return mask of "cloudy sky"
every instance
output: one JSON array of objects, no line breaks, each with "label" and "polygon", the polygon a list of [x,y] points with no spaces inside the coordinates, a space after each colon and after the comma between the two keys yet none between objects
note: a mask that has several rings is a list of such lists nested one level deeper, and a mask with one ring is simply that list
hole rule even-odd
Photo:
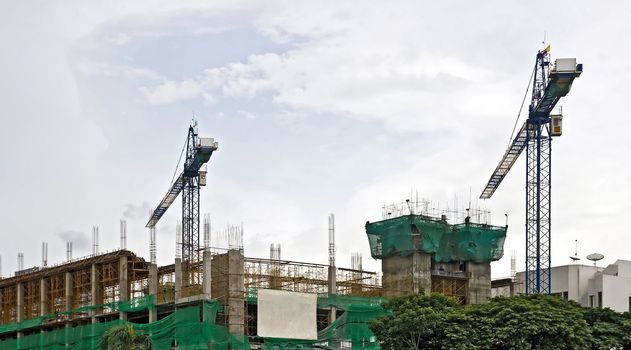
[{"label": "cloudy sky", "polygon": [[[618,258],[631,259],[628,236],[631,190],[627,181],[631,177],[628,109],[631,45],[630,5],[624,1],[594,2],[416,1],[214,1],[97,2],[0,1],[0,182],[4,190],[0,204],[0,252],[5,276],[15,271],[17,252],[25,252],[25,268],[40,264],[40,242],[48,241],[50,263],[64,261],[66,240],[74,240],[75,257],[91,253],[91,225],[100,225],[102,250],[118,248],[118,219],[128,218],[129,248],[148,258],[148,233],[144,227],[149,210],[157,204],[168,188],[191,118],[198,119],[200,135],[216,138],[220,147],[209,163],[209,184],[202,192],[202,212],[210,212],[215,229],[243,222],[246,256],[268,257],[270,243],[281,243],[283,259],[326,263],[327,214],[336,213],[339,265],[350,266],[350,253],[363,252],[365,268],[379,270],[379,263],[370,257],[363,224],[380,219],[382,203],[404,200],[412,188],[435,202],[468,202],[470,188],[475,200],[505,150],[537,52],[545,35],[555,57],[577,57],[585,70],[563,102],[564,135],[553,142],[553,264],[567,264],[577,238],[581,256],[600,251],[608,264]],[[492,199],[480,204],[493,210],[492,223],[503,224],[505,212],[510,216],[506,251],[516,250],[519,268],[524,264],[525,165],[523,156]],[[175,226],[180,213],[179,200],[161,221],[158,232],[158,262],[168,264],[174,257]],[[494,264],[494,277],[509,275],[509,254]]]}]

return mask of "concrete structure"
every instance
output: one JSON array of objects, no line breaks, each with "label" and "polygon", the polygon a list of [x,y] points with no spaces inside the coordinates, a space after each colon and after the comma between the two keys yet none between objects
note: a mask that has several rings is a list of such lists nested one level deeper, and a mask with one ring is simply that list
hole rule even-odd
[{"label": "concrete structure", "polygon": [[390,296],[414,293],[428,294],[435,292],[455,297],[463,304],[475,304],[487,302],[491,296],[491,272],[490,263],[476,263],[472,262],[452,263],[437,263],[433,261],[430,254],[416,252],[409,256],[392,256],[382,259],[382,267],[383,275],[382,280],[383,296]]},{"label": "concrete structure", "polygon": [[[255,336],[257,331],[257,299],[250,300],[250,294],[258,289],[271,288],[287,291],[309,293],[313,296],[322,293],[349,295],[382,295],[378,273],[319,264],[245,257],[240,249],[203,252],[203,260],[188,267],[191,274],[188,280],[196,282],[183,285],[183,265],[178,257],[172,265],[157,266],[127,250],[122,250],[73,260],[60,265],[34,268],[0,280],[0,326],[17,322],[30,320],[40,316],[55,314],[60,316],[48,319],[45,325],[29,327],[23,332],[0,332],[0,340],[51,330],[120,319],[125,319],[137,323],[154,322],[168,315],[178,308],[198,304],[211,297],[219,301],[223,307],[216,320],[218,324],[227,326],[232,333]],[[115,311],[109,306],[127,300],[133,301],[150,295],[155,297],[155,303],[144,309],[137,310]],[[318,331],[330,324],[331,308],[307,311],[304,315],[316,323]],[[87,310],[65,314],[65,311],[81,309]]]},{"label": "concrete structure", "polygon": [[[487,302],[491,296],[491,257],[485,256],[484,251],[474,258],[467,259],[466,254],[471,251],[480,252],[486,248],[492,256],[490,245],[495,244],[499,253],[493,260],[500,259],[503,246],[503,240],[480,245],[477,239],[499,228],[486,225],[472,224],[467,216],[463,225],[449,225],[444,214],[440,219],[427,216],[410,214],[398,217],[393,217],[374,223],[366,222],[367,234],[371,243],[371,252],[373,257],[382,260],[382,287],[384,296],[393,296],[414,293],[423,293],[427,295],[435,292],[454,297],[462,304],[477,304]],[[480,235],[457,234],[455,230],[466,232],[470,230],[478,230]],[[437,251],[443,255],[437,256]]]},{"label": "concrete structure", "polygon": [[[566,299],[573,300],[584,306],[588,306],[588,296],[587,289],[589,280],[598,272],[603,269],[595,266],[574,264],[575,265],[565,265],[552,267],[551,276],[552,280],[551,287],[551,294],[559,296]],[[515,277],[514,290],[514,294],[525,294],[525,272],[517,272]]]},{"label": "concrete structure", "polygon": [[623,260],[618,260],[601,271],[595,273],[593,277],[589,279],[587,287],[587,306],[596,307],[607,307],[619,312],[631,312],[631,261]]},{"label": "concrete structure", "polygon": [[[591,265],[581,265],[577,264],[552,267],[551,275],[552,279],[551,294],[567,299],[575,301],[586,307],[607,307],[619,312],[631,311],[631,261],[623,260],[618,260],[605,268]],[[514,279],[503,279],[493,280],[492,296],[511,296],[511,287],[514,294],[525,294],[525,272],[518,272]]]}]

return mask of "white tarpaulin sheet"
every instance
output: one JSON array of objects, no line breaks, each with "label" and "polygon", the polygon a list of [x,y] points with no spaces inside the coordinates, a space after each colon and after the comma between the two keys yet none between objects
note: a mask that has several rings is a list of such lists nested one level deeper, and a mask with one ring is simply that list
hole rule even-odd
[{"label": "white tarpaulin sheet", "polygon": [[317,313],[317,294],[292,292],[279,290],[263,289],[258,289],[257,335],[263,337],[287,338],[312,340],[317,338],[316,311]]}]

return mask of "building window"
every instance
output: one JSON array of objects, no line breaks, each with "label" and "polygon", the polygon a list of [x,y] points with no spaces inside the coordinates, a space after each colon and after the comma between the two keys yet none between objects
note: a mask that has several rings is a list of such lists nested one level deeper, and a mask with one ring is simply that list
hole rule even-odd
[{"label": "building window", "polygon": [[628,309],[629,307],[628,311],[631,312],[631,297],[629,297],[629,306]]},{"label": "building window", "polygon": [[591,295],[589,297],[589,305],[590,307],[594,307],[594,297],[595,296]]},{"label": "building window", "polygon": [[599,292],[598,293],[598,307],[601,308],[602,308],[603,304],[602,293],[601,291]]},{"label": "building window", "polygon": [[568,300],[568,293],[569,292],[565,291],[561,294],[563,294],[563,299]]}]

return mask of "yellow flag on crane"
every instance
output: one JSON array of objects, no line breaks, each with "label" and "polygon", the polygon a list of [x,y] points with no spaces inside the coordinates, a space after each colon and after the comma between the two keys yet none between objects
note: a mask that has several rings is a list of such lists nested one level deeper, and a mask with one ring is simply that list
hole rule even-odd
[{"label": "yellow flag on crane", "polygon": [[549,44],[548,46],[547,44],[547,48],[546,46],[545,51],[549,53],[551,49]]}]

